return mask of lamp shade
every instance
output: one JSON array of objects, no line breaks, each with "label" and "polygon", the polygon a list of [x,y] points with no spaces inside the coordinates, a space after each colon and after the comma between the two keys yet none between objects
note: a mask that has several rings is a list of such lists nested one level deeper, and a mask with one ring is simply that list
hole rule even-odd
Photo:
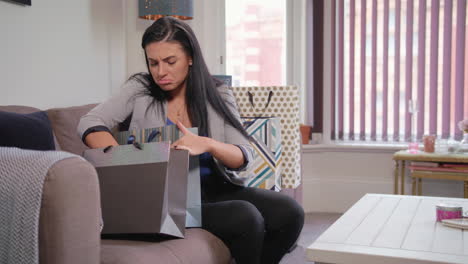
[{"label": "lamp shade", "polygon": [[145,19],[156,20],[164,16],[172,16],[184,20],[193,19],[193,0],[139,0],[139,17]]}]

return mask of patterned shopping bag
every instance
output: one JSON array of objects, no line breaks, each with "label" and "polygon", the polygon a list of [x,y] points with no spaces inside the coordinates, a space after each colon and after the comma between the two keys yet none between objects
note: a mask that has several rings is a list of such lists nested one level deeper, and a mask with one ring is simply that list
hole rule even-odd
[{"label": "patterned shopping bag", "polygon": [[246,131],[252,138],[251,144],[255,151],[255,156],[248,171],[242,172],[239,174],[248,174],[253,175],[247,184],[247,186],[256,187],[278,191],[281,191],[281,174],[282,170],[281,163],[282,151],[280,122],[279,118],[271,117],[262,117],[258,118],[252,117],[242,118]]},{"label": "patterned shopping bag", "polygon": [[282,188],[295,188],[299,186],[301,182],[301,157],[300,152],[301,145],[299,123],[299,101],[298,90],[296,86],[260,86],[256,87],[231,87],[233,93],[236,98],[241,117],[250,117],[273,116],[278,117],[281,123],[282,153],[282,160],[281,164],[283,169],[281,174],[282,176]]}]

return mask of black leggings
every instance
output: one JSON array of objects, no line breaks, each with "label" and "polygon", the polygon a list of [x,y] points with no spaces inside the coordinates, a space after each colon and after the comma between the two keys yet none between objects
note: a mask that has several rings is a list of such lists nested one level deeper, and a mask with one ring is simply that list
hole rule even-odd
[{"label": "black leggings", "polygon": [[210,199],[205,199],[202,203],[202,218],[203,228],[220,238],[228,247],[237,264],[256,263],[266,263],[271,264],[279,262],[297,240],[302,229],[304,221],[304,212],[302,207],[293,199],[283,194],[269,190],[247,187],[241,187],[225,183],[221,191],[210,195]]}]

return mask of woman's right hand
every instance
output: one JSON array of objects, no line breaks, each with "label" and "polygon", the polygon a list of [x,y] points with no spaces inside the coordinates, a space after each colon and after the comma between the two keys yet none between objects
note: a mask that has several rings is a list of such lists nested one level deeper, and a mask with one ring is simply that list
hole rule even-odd
[{"label": "woman's right hand", "polygon": [[88,147],[93,148],[101,148],[109,146],[115,146],[119,145],[112,135],[109,132],[105,131],[97,131],[99,132],[95,132],[88,134],[85,138],[85,142]]}]

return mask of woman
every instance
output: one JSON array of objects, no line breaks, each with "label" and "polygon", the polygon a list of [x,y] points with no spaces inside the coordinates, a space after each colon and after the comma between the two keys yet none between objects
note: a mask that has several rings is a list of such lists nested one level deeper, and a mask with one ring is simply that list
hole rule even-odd
[{"label": "woman", "polygon": [[[145,31],[142,41],[148,72],[134,75],[125,84],[122,92],[96,107],[81,119],[78,130],[84,141],[90,148],[98,148],[113,145],[118,145],[109,130],[132,114],[130,129],[140,129],[175,124],[185,135],[171,145],[175,148],[188,150],[191,155],[199,155],[202,193],[202,216],[203,228],[217,236],[228,246],[237,263],[278,263],[296,241],[303,226],[304,216],[303,209],[292,199],[282,194],[267,190],[244,187],[245,179],[237,176],[236,171],[245,169],[252,157],[253,150],[248,141],[248,136],[242,126],[234,97],[231,91],[212,78],[204,61],[197,39],[189,26],[181,21],[170,17],[165,17],[156,21]],[[186,127],[198,127],[199,135],[192,134]]]}]

